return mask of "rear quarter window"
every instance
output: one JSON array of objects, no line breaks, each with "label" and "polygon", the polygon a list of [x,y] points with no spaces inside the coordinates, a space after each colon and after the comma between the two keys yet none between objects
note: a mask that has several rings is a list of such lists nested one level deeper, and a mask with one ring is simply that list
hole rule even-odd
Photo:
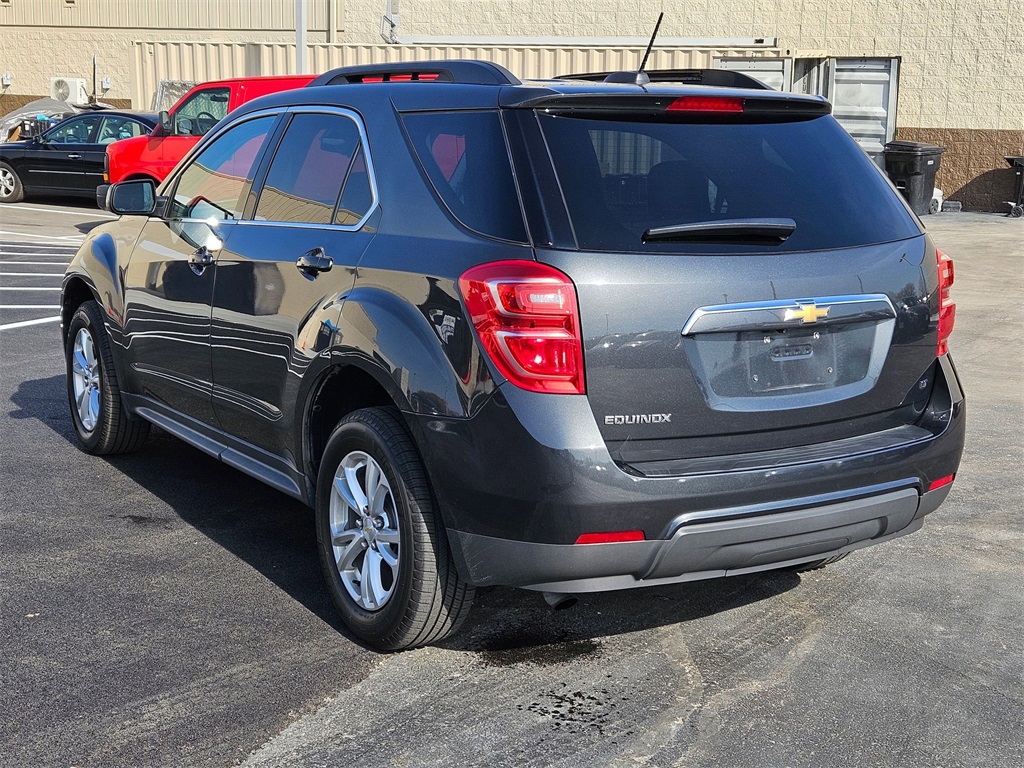
[{"label": "rear quarter window", "polygon": [[470,230],[496,238],[517,242],[526,242],[526,236],[522,213],[514,181],[506,142],[497,111],[411,113],[403,116],[403,121],[418,160],[435,191],[457,220]]},{"label": "rear quarter window", "polygon": [[[579,247],[586,250],[720,253],[752,250],[770,252],[831,249],[898,240],[921,234],[918,226],[869,158],[831,117],[772,123],[675,123],[588,119],[541,114],[539,119],[551,153]],[[780,244],[642,242],[645,230],[717,219],[791,218],[798,225],[790,237]]]}]

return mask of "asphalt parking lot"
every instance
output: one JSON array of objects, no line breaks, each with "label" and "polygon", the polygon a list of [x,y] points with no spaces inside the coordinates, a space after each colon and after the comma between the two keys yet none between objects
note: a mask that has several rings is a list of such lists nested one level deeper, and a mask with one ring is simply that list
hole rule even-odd
[{"label": "asphalt parking lot", "polygon": [[922,531],[804,576],[778,573],[584,597],[573,610],[552,613],[536,594],[506,589],[481,590],[467,628],[441,646],[384,656],[347,639],[321,585],[310,512],[297,503],[160,432],[138,454],[102,460],[78,451],[67,409],[56,307],[61,271],[87,230],[108,217],[97,209],[47,201],[0,209],[0,766],[101,768],[155,766],[732,766],[1024,766],[1024,383],[1024,222],[990,214],[940,214],[925,221],[937,244],[955,260],[957,317],[951,348],[969,398],[967,451],[949,501],[928,519]]}]

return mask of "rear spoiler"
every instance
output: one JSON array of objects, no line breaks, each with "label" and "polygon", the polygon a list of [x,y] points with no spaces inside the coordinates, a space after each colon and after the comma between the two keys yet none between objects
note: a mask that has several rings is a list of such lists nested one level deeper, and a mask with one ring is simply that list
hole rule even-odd
[{"label": "rear spoiler", "polygon": [[503,103],[502,107],[535,109],[564,114],[577,114],[590,117],[599,116],[614,119],[627,119],[632,116],[651,118],[698,119],[710,118],[742,121],[779,120],[804,120],[831,114],[831,103],[820,97],[765,95],[747,95],[725,91],[712,91],[705,94],[692,91],[673,94],[631,93],[608,93],[544,94],[520,101]]}]

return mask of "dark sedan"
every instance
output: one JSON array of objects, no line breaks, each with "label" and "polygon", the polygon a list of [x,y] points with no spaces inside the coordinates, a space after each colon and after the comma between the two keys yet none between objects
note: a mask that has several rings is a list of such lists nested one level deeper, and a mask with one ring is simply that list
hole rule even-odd
[{"label": "dark sedan", "polygon": [[0,203],[13,203],[21,200],[27,195],[71,195],[93,198],[97,186],[103,182],[105,146],[119,140],[147,134],[158,124],[158,115],[146,113],[104,110],[77,114],[64,120],[40,135],[30,140],[0,144]]}]

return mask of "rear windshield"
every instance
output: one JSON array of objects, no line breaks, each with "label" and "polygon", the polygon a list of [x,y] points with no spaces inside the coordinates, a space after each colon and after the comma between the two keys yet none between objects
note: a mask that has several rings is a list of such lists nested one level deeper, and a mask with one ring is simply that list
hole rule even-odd
[{"label": "rear windshield", "polygon": [[[705,253],[802,251],[847,247],[898,240],[921,234],[917,224],[870,160],[831,116],[792,122],[731,124],[636,122],[539,114],[579,247],[583,250]],[[645,241],[645,232],[653,229],[720,220],[766,219],[791,219],[797,226],[783,242],[766,243]]]}]

